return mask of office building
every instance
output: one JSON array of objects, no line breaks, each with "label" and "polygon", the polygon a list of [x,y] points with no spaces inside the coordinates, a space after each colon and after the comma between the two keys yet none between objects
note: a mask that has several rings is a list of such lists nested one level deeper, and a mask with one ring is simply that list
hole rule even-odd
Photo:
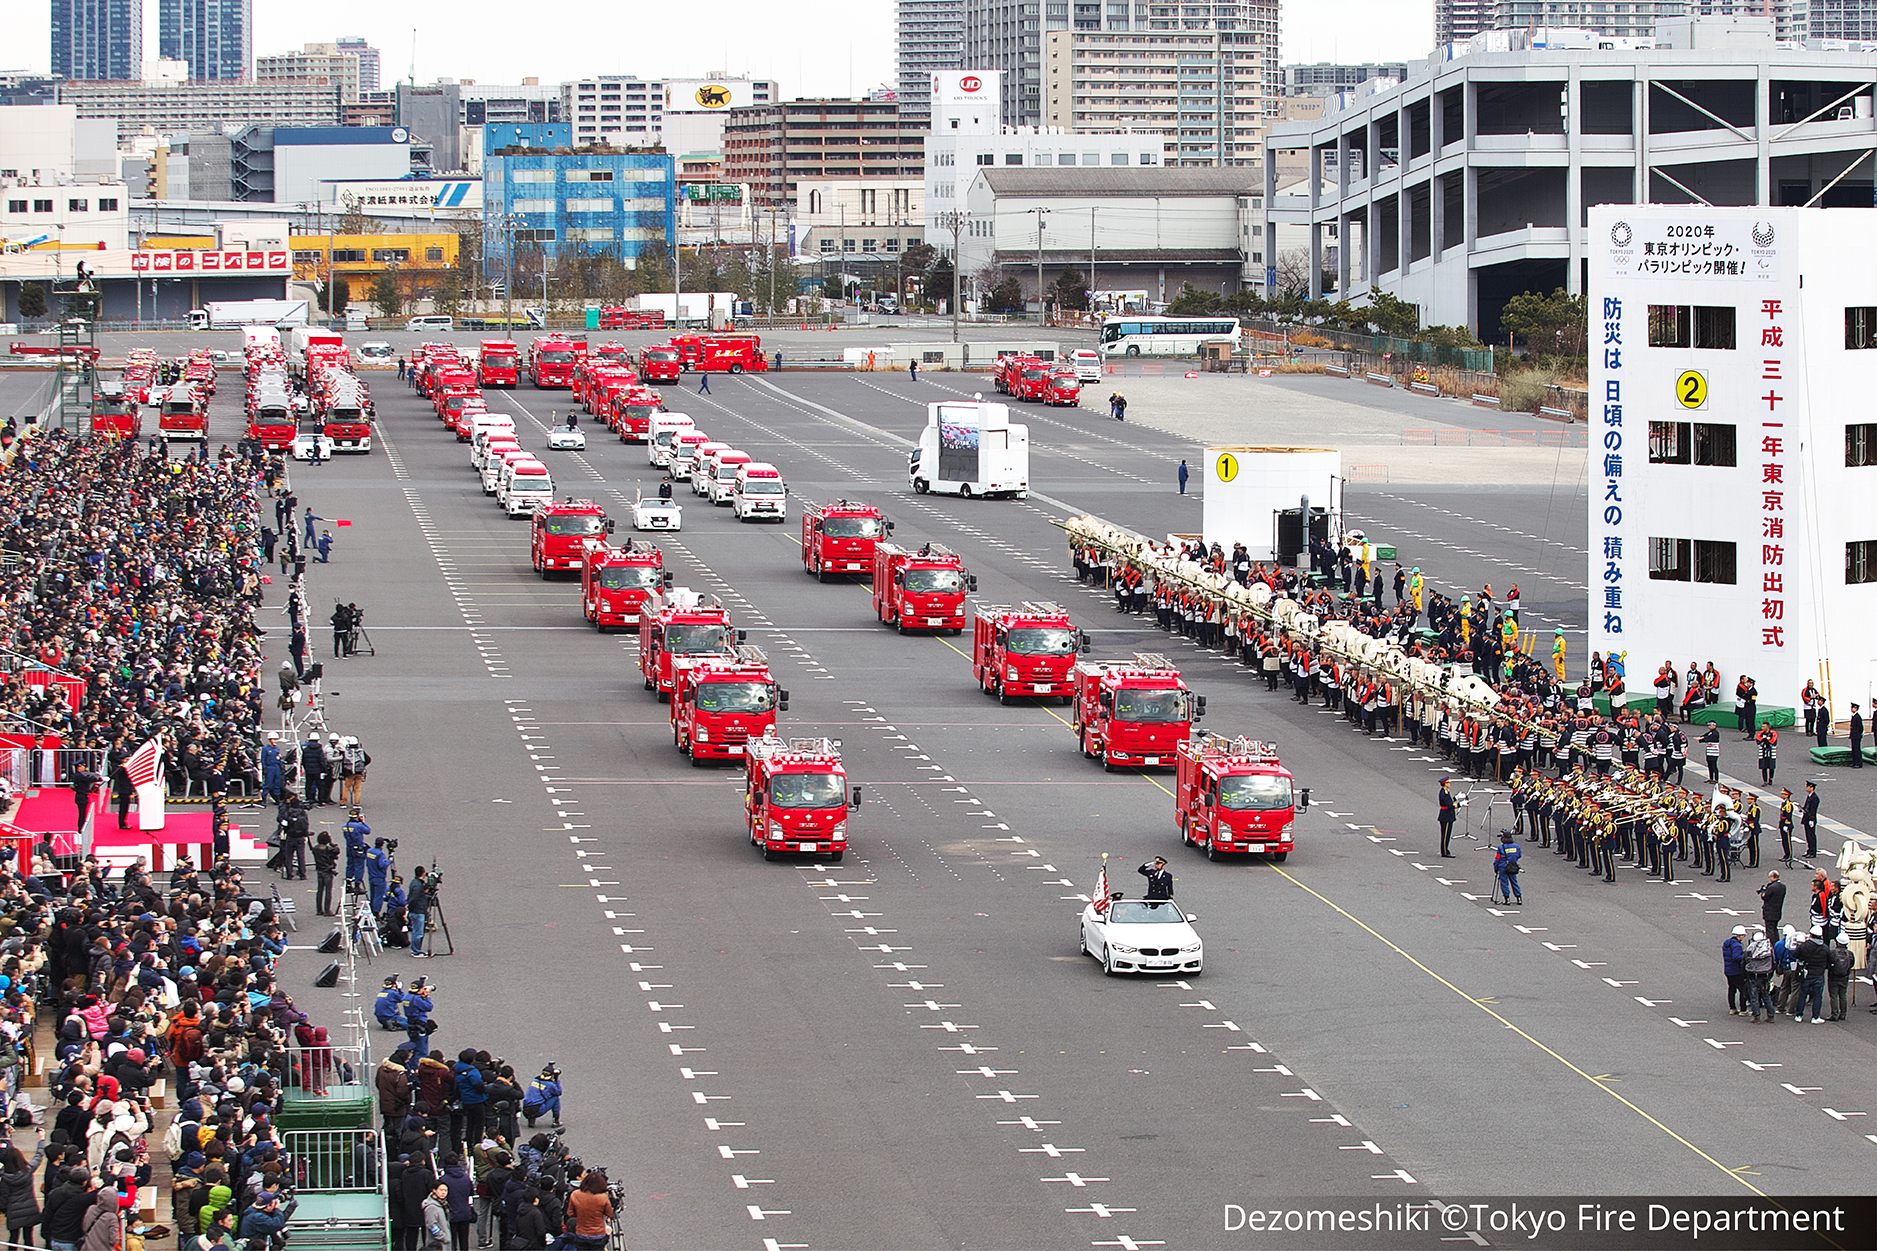
[{"label": "office building", "polygon": [[380,67],[381,61],[380,50],[372,46],[361,37],[343,37],[335,41],[338,50],[356,55],[359,62],[359,91],[364,92],[374,92],[381,89]]},{"label": "office building", "polygon": [[1398,63],[1337,64],[1325,63],[1288,65],[1283,67],[1283,94],[1287,97],[1312,96],[1330,96],[1354,89],[1369,81],[1379,78],[1403,79],[1407,72],[1406,62]]},{"label": "office building", "polygon": [[767,106],[781,99],[774,81],[741,79],[715,74],[700,78],[672,78],[666,80],[663,119],[655,141],[677,156],[722,158],[724,124],[734,108]]},{"label": "office building", "polygon": [[394,92],[386,90],[373,92],[361,91],[359,100],[346,102],[342,105],[342,124],[349,126],[380,126],[396,124],[396,101]]},{"label": "office building", "polygon": [[566,254],[610,253],[633,266],[642,253],[668,257],[675,247],[675,162],[665,153],[487,155],[484,166],[484,253],[498,261],[507,256],[511,236],[516,245],[536,244],[551,258]]},{"label": "office building", "polygon": [[1855,209],[1612,205],[1591,210],[1588,223],[1591,419],[1598,431],[1583,465],[1588,477],[1588,648],[1609,655],[1625,653],[1644,682],[1660,656],[1710,658],[1731,682],[1750,674],[1766,704],[1791,706],[1806,681],[1816,682],[1840,724],[1877,686],[1867,623],[1877,607],[1877,526],[1867,505],[1877,481],[1877,430],[1868,413],[1868,351],[1877,354],[1877,272],[1846,243],[1868,235],[1869,204]]},{"label": "office building", "polygon": [[822,99],[804,99],[732,110],[723,128],[724,180],[749,185],[754,202],[775,208],[793,202],[798,182],[809,178],[921,178],[925,122],[900,119],[897,103]]},{"label": "office building", "polygon": [[[672,152],[721,151],[722,119],[735,109],[772,104],[780,100],[779,86],[772,80],[737,78],[726,75],[648,80],[629,75],[602,75],[595,78],[561,83],[561,119],[572,125],[576,145],[602,143],[617,146],[663,146]],[[665,133],[670,114],[682,115],[673,121],[672,134]]]},{"label": "office building", "polygon": [[60,88],[60,102],[76,105],[80,118],[110,118],[116,120],[118,140],[122,145],[147,127],[159,134],[206,131],[227,124],[338,126],[342,119],[342,89],[336,84],[302,83],[200,82],[163,85],[112,81],[67,83]]},{"label": "office building", "polygon": [[464,168],[462,155],[460,89],[453,81],[424,85],[398,83],[394,89],[397,125],[409,130],[413,149],[413,165],[428,173],[443,174],[461,172]]},{"label": "office building", "polygon": [[349,103],[357,100],[361,89],[361,70],[357,54],[341,50],[334,43],[308,43],[299,51],[256,57],[254,79],[258,82],[318,82],[341,86],[343,100]]},{"label": "office building", "polygon": [[1843,40],[1851,43],[1877,41],[1877,0],[1784,0],[1772,6],[1781,40],[1806,41],[1811,48],[1826,40]]},{"label": "office building", "polygon": [[141,0],[52,0],[50,18],[50,63],[53,76],[67,80],[124,80],[136,77],[143,59],[143,8]]},{"label": "office building", "polygon": [[793,218],[799,255],[809,259],[894,263],[906,248],[921,242],[925,233],[921,183],[917,179],[835,178],[802,180],[797,186]]},{"label": "office building", "polygon": [[964,18],[965,0],[896,0],[896,73],[897,97],[902,117],[916,120],[931,116],[931,85],[934,72],[963,70]]},{"label": "office building", "polygon": [[318,202],[328,181],[340,179],[403,179],[411,170],[409,138],[401,128],[367,128],[332,126],[307,128],[252,125],[230,131],[217,128],[171,139],[165,181],[171,195],[183,190],[178,163],[186,161],[186,198],[201,201],[296,204]]},{"label": "office building", "polygon": [[81,118],[74,106],[56,104],[10,110],[0,116],[0,179],[49,185],[78,181],[114,180],[118,171],[116,126],[108,120]]},{"label": "office building", "polygon": [[[1682,16],[1691,6],[1683,0],[1636,0],[1620,5],[1599,0],[1496,0],[1491,28],[1497,30],[1584,29],[1606,38],[1646,39],[1653,37],[1657,20]],[[1743,1],[1740,12],[1747,11]]]},{"label": "office building", "polygon": [[46,249],[122,249],[129,245],[129,197],[126,185],[114,179],[107,182],[45,185],[0,180],[0,237],[25,244],[38,239]]},{"label": "office building", "polygon": [[1262,76],[1265,56],[1257,35],[1233,29],[1231,21],[1207,19],[1167,33],[1058,31],[1047,34],[1044,45],[1045,123],[1077,131],[1139,130],[1175,136],[1166,163],[1187,167],[1249,165],[1259,160],[1267,110],[1277,99],[1267,100]]},{"label": "office building", "polygon": [[562,93],[559,84],[542,85],[538,77],[525,77],[517,84],[485,84],[470,80],[460,80],[457,85],[461,111],[460,124],[472,128],[485,125],[540,125],[561,122]]},{"label": "office building", "polygon": [[253,0],[158,0],[160,57],[187,62],[191,81],[232,82],[253,79]]},{"label": "office building", "polygon": [[[1505,302],[1524,291],[1586,291],[1589,208],[1603,204],[1871,207],[1877,134],[1868,84],[1877,79],[1877,54],[1775,48],[1763,17],[1764,38],[1758,50],[1546,48],[1507,52],[1476,52],[1410,64],[1408,78],[1394,89],[1336,100],[1322,120],[1284,125],[1266,138],[1265,231],[1309,266],[1309,293],[1381,290],[1418,307],[1423,325],[1464,325],[1486,339],[1496,339]],[[1277,193],[1278,152],[1307,153],[1305,178]],[[1267,280],[1281,259],[1275,246],[1267,258]],[[1341,244],[1325,262],[1332,232]]]},{"label": "office building", "polygon": [[1463,41],[1494,27],[1494,0],[1435,0],[1435,47]]},{"label": "office building", "polygon": [[465,171],[478,178],[482,175],[486,154],[508,150],[552,150],[572,147],[571,128],[565,123],[525,123],[505,122],[463,127],[465,149],[464,158]]}]

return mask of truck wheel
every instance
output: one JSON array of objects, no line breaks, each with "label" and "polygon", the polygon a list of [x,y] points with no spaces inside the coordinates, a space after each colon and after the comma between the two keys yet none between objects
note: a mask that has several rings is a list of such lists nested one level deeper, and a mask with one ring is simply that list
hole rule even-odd
[{"label": "truck wheel", "polygon": [[1209,840],[1206,848],[1208,860],[1216,863],[1223,859],[1223,855],[1220,851],[1215,842]]},{"label": "truck wheel", "polygon": [[546,581],[550,580],[550,572],[545,566],[537,568],[537,572],[542,581]]},{"label": "truck wheel", "polygon": [[972,498],[973,493],[969,485],[967,484],[961,486],[959,493],[961,498],[968,499]]},{"label": "truck wheel", "polygon": [[645,690],[654,690],[654,681],[648,677],[643,679],[643,685]]},{"label": "truck wheel", "polygon": [[694,768],[700,768],[707,767],[710,762],[707,758],[700,757],[696,752],[694,745],[691,745],[688,751],[690,762]]},{"label": "truck wheel", "polygon": [[929,484],[926,480],[915,478],[912,484],[917,494],[925,494],[929,492]]},{"label": "truck wheel", "polygon": [[838,850],[831,853],[830,858],[830,863],[842,863],[844,859],[844,850]]},{"label": "truck wheel", "polygon": [[1183,814],[1180,819],[1180,826],[1182,845],[1190,848],[1195,845],[1190,829],[1190,820]]},{"label": "truck wheel", "polygon": [[1287,860],[1289,852],[1277,852],[1272,855],[1273,862],[1282,863]]},{"label": "truck wheel", "polygon": [[778,859],[778,853],[772,849],[765,846],[763,850],[764,861],[773,862]]},{"label": "truck wheel", "polygon": [[1012,698],[1008,692],[1007,687],[1000,685],[996,691],[999,703],[1004,706],[1009,706],[1012,702]]},{"label": "truck wheel", "polygon": [[908,632],[902,617],[896,617],[892,623],[897,632],[903,636]]},{"label": "truck wheel", "polygon": [[729,372],[733,374],[740,374],[743,370],[743,366],[739,363],[732,363],[729,368]]}]

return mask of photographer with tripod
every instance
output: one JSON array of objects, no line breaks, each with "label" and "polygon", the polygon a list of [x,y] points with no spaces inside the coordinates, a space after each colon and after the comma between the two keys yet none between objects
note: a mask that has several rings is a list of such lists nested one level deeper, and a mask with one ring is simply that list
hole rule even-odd
[{"label": "photographer with tripod", "polygon": [[440,875],[430,875],[420,863],[414,870],[411,884],[407,891],[406,906],[409,928],[409,944],[412,958],[428,958],[422,946],[428,916],[435,899],[435,892],[440,884]]}]

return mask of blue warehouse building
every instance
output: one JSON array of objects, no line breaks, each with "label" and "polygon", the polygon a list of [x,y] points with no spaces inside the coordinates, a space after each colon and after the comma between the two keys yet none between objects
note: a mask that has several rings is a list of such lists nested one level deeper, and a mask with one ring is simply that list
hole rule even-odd
[{"label": "blue warehouse building", "polygon": [[660,152],[603,154],[542,152],[523,155],[486,156],[484,163],[484,253],[492,262],[505,259],[511,234],[517,245],[538,244],[549,258],[581,254],[613,254],[633,265],[643,253],[668,257],[675,247],[676,170],[673,156]]}]

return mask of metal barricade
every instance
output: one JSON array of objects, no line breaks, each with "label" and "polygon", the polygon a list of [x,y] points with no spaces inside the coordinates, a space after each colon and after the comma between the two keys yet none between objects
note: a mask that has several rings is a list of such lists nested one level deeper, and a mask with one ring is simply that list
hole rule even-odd
[{"label": "metal barricade", "polygon": [[295,1190],[333,1193],[378,1191],[383,1174],[382,1135],[370,1129],[316,1129],[287,1131],[284,1135],[285,1147],[292,1160]]},{"label": "metal barricade", "polygon": [[369,1080],[367,1045],[362,1042],[349,1044],[333,1042],[323,1046],[302,1047],[296,1044],[288,1047],[285,1079],[287,1086],[310,1094],[331,1090],[337,1087],[364,1086]]}]

